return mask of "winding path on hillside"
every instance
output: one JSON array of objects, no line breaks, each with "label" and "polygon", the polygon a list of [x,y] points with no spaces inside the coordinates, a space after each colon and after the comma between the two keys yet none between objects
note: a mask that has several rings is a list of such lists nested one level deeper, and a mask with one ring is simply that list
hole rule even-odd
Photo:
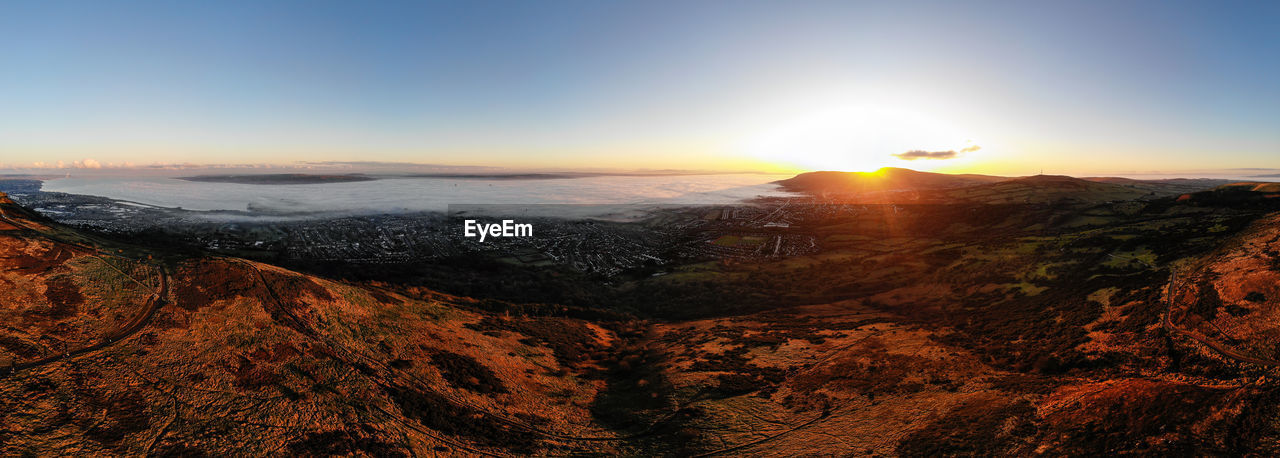
[{"label": "winding path on hillside", "polygon": [[1163,321],[1163,327],[1178,334],[1196,341],[1204,345],[1226,358],[1241,362],[1273,367],[1280,366],[1280,361],[1246,355],[1204,335],[1191,330],[1178,327],[1171,318],[1176,304],[1175,298],[1180,286],[1177,273],[1175,270],[1171,275],[1166,292],[1166,310]]},{"label": "winding path on hillside", "polygon": [[[108,332],[100,342],[84,347],[32,361],[13,364],[0,369],[0,378],[6,377],[21,371],[38,368],[107,348],[136,334],[150,323],[158,309],[165,305],[169,286],[168,276],[163,268],[153,266],[159,277],[159,283],[153,293],[148,298],[142,309],[123,326],[113,331]],[[70,242],[34,229],[9,217],[4,208],[0,206],[0,219],[26,233],[32,233],[57,243],[84,250],[127,278],[141,285],[145,283],[119,269],[102,258],[104,256],[127,260],[134,263],[139,261],[126,257],[102,252],[96,248]]]},{"label": "winding path on hillside", "polygon": [[[1166,308],[1161,324],[1167,330],[1191,339],[1204,345],[1223,357],[1240,362],[1269,366],[1280,366],[1280,361],[1250,356],[1242,353],[1206,336],[1191,330],[1178,327],[1172,317],[1176,304],[1176,298],[1183,285],[1179,283],[1178,271],[1174,268],[1170,267],[1171,272],[1169,281],[1167,282],[1164,301]],[[1107,256],[1118,259],[1125,259],[1138,262],[1154,270],[1157,267],[1136,257],[1109,254]]]}]

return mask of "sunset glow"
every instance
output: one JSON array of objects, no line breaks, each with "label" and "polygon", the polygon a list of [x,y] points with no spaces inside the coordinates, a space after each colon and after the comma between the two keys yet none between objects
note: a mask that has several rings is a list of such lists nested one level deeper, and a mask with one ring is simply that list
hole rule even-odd
[{"label": "sunset glow", "polygon": [[1046,169],[1078,174],[1112,174],[1280,167],[1280,92],[1276,92],[1278,7],[1224,8],[1203,2],[1171,7],[1161,2],[1064,2],[1053,5],[971,2],[806,3],[744,2],[731,8],[712,2],[505,3],[488,8],[433,2],[370,5],[299,2],[187,5],[145,2],[60,8],[41,2],[9,2],[0,9],[0,169],[61,169],[179,164],[293,165],[318,161],[365,161],[549,169],[689,169],[726,171],[873,170],[882,166],[1019,175]]},{"label": "sunset glow", "polygon": [[845,105],[814,111],[804,116],[784,121],[744,142],[742,150],[763,160],[784,164],[792,164],[805,170],[871,171],[888,166],[903,166],[910,163],[922,168],[929,168],[930,159],[919,158],[915,159],[899,158],[890,153],[914,151],[953,153],[957,158],[964,149],[977,151],[973,137],[954,125],[924,115],[890,107],[866,105]]},{"label": "sunset glow", "polygon": [[877,456],[1274,456],[1280,445],[1280,3],[1251,0],[374,0],[0,0],[0,322],[0,450],[6,456]]}]

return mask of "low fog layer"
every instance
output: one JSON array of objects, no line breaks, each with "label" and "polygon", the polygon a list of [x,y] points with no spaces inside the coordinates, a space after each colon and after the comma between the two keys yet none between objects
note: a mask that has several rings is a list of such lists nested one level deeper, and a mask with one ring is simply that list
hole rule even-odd
[{"label": "low fog layer", "polygon": [[548,180],[516,180],[393,178],[371,181],[269,186],[250,186],[232,183],[196,182],[164,177],[122,178],[62,178],[44,181],[43,191],[100,196],[163,207],[203,211],[228,210],[265,214],[320,213],[358,214],[432,211],[445,212],[450,205],[486,204],[709,204],[732,203],[761,196],[787,195],[771,182],[788,176],[752,174],[728,175],[641,176],[609,176]]}]

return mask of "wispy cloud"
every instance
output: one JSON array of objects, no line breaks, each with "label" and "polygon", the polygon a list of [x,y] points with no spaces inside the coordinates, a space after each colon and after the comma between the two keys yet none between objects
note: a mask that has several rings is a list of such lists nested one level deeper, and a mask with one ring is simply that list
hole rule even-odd
[{"label": "wispy cloud", "polygon": [[960,154],[953,150],[941,151],[936,151],[913,150],[902,153],[892,155],[899,158],[899,159],[911,161],[922,159],[936,160],[953,159]]}]

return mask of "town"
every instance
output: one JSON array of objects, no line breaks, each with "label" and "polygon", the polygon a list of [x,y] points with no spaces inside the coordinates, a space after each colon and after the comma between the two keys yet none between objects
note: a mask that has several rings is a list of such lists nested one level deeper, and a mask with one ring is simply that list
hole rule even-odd
[{"label": "town", "polygon": [[466,237],[464,223],[460,216],[434,212],[352,215],[265,215],[233,211],[198,211],[158,207],[100,197],[40,191],[39,180],[0,180],[0,191],[10,194],[15,200],[58,222],[122,238],[141,233],[162,235],[214,253],[274,261],[335,262],[358,264],[397,264],[423,262],[459,256],[485,256],[518,265],[533,267],[560,266],[607,278],[639,270],[661,275],[671,266],[710,260],[768,260],[812,253],[820,250],[818,238],[792,226],[807,219],[827,217],[833,212],[857,212],[843,206],[800,204],[784,199],[737,205],[668,207],[654,209],[638,220],[625,222],[575,217],[525,217],[521,220],[537,228],[535,237]]}]

